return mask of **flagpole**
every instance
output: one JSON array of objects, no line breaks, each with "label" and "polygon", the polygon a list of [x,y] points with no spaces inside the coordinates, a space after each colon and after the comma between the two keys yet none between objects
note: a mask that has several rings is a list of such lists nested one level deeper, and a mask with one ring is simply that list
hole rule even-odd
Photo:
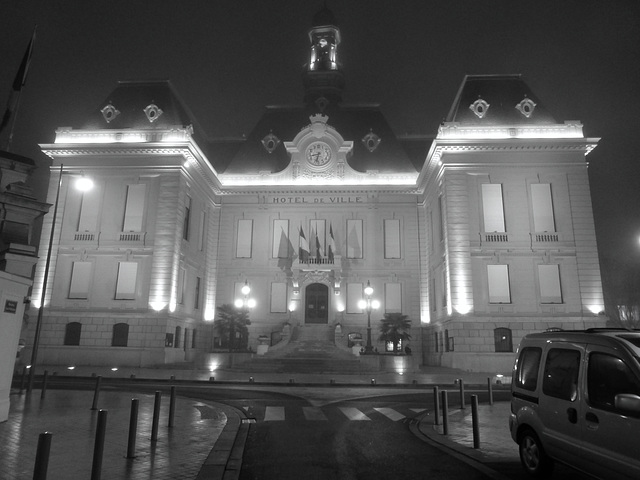
[{"label": "flagpole", "polygon": [[10,121],[10,126],[8,138],[4,146],[6,151],[10,151],[13,138],[17,115],[21,99],[22,87],[25,85],[36,37],[37,25],[34,28],[31,39],[26,50],[12,85],[12,89],[7,102],[7,106],[0,124],[0,134]]}]

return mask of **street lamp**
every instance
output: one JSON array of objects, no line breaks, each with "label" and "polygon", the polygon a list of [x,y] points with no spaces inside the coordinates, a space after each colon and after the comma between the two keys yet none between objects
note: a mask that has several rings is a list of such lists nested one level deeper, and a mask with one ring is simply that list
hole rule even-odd
[{"label": "street lamp", "polygon": [[249,297],[251,290],[246,279],[245,282],[241,289],[241,292],[244,298],[237,298],[233,304],[238,308],[248,308],[250,309],[255,307],[256,303],[255,299]]},{"label": "street lamp", "polygon": [[[29,370],[29,380],[27,386],[27,394],[31,394],[33,387],[38,350],[42,325],[45,299],[48,277],[53,245],[55,228],[59,198],[61,188],[63,172],[63,164],[60,164],[59,176],[53,213],[52,223],[47,253],[46,257],[40,303],[38,311],[36,326]],[[92,180],[83,176],[76,181],[76,188],[84,192],[90,190],[93,186]]]},{"label": "street lamp", "polygon": [[372,300],[371,297],[374,291],[373,286],[372,288],[369,281],[367,281],[367,285],[364,289],[364,293],[367,299],[362,299],[358,304],[359,308],[366,310],[367,314],[367,343],[365,347],[365,354],[369,354],[373,353],[373,348],[371,338],[371,314],[372,310],[379,309],[380,303],[376,300]]}]

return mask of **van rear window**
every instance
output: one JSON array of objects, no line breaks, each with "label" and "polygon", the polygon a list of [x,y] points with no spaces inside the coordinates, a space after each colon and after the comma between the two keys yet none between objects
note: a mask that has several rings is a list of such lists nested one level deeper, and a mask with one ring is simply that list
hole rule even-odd
[{"label": "van rear window", "polygon": [[518,361],[515,381],[517,387],[532,391],[536,390],[537,386],[537,380],[541,356],[542,351],[541,348],[535,347],[527,347],[522,350]]}]

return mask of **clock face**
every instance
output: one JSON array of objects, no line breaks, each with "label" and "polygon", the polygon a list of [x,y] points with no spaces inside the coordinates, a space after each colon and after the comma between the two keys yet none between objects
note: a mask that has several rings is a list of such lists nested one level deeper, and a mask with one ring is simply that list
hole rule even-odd
[{"label": "clock face", "polygon": [[308,161],[311,165],[318,166],[322,166],[327,164],[331,159],[332,153],[330,148],[327,144],[320,142],[317,142],[310,144],[306,151],[306,156]]}]

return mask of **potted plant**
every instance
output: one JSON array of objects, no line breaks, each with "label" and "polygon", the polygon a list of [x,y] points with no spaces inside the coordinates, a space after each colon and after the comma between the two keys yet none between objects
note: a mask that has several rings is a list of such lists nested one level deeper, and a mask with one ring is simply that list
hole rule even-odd
[{"label": "potted plant", "polygon": [[401,343],[410,340],[411,336],[407,332],[411,327],[411,320],[408,319],[408,316],[401,313],[385,313],[384,318],[380,320],[380,335],[379,339],[384,342],[393,342],[393,353],[396,354],[401,353],[400,348]]},{"label": "potted plant", "polygon": [[247,326],[251,324],[248,315],[248,310],[243,308],[237,308],[231,304],[225,304],[217,307],[217,317],[214,323],[214,328],[222,338],[226,338],[229,352],[240,349],[246,351],[248,339],[248,330]]}]

